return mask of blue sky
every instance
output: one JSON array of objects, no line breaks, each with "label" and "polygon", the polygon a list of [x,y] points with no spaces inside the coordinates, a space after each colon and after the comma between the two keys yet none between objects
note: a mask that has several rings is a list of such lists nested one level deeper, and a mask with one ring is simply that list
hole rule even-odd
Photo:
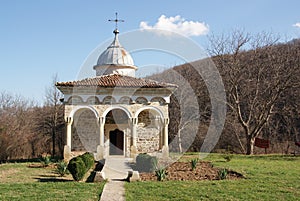
[{"label": "blue sky", "polygon": [[[192,0],[181,1],[177,0],[170,1],[166,0],[139,1],[135,0],[130,1],[68,0],[35,1],[31,0],[24,1],[20,0],[0,0],[0,66],[1,70],[0,79],[0,91],[7,91],[15,94],[19,94],[27,98],[42,102],[44,97],[45,88],[50,85],[53,75],[57,74],[60,81],[77,80],[78,73],[87,56],[98,46],[105,41],[112,39],[113,23],[109,23],[107,19],[114,19],[114,13],[118,12],[120,18],[126,21],[118,26],[121,33],[140,29],[142,23],[149,28],[165,24],[157,22],[161,19],[170,22],[174,18],[179,15],[174,23],[192,22],[207,28],[201,32],[187,34],[192,40],[204,47],[207,43],[207,34],[220,34],[236,28],[241,28],[251,33],[257,33],[263,31],[268,31],[280,34],[284,40],[300,37],[300,1],[296,0],[285,1],[271,0],[260,0],[246,1],[236,0],[228,1],[214,0],[210,1]],[[177,63],[170,58],[165,58],[161,60],[162,65],[170,66]],[[137,65],[144,65],[148,62],[141,59],[133,58],[138,61]]]}]

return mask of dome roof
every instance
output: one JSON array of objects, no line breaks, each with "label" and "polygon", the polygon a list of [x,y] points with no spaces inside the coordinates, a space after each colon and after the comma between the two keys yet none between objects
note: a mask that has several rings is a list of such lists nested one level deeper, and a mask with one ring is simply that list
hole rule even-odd
[{"label": "dome roof", "polygon": [[99,56],[96,66],[110,65],[129,66],[134,66],[134,63],[132,58],[130,54],[123,48],[119,42],[118,38],[118,34],[119,32],[116,28],[113,33],[115,34],[115,37],[113,41],[105,51]]}]

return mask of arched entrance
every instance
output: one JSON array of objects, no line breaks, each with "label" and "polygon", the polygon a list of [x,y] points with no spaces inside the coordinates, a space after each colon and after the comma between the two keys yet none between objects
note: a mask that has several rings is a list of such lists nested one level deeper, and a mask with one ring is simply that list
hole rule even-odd
[{"label": "arched entrance", "polygon": [[109,154],[112,155],[124,155],[124,132],[118,129],[113,130],[115,131],[110,131],[109,135],[110,143]]},{"label": "arched entrance", "polygon": [[114,108],[107,112],[107,113],[105,117],[105,124],[104,128],[105,132],[105,137],[106,151],[109,155],[113,156],[115,155],[124,156],[128,156],[130,147],[130,132],[129,117],[127,113],[122,109],[118,108]]}]

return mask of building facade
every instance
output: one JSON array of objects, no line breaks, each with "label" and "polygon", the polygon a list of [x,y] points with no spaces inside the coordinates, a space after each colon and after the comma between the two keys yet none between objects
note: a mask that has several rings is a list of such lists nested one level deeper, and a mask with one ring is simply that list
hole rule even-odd
[{"label": "building facade", "polygon": [[64,148],[64,158],[67,160],[83,152],[89,152],[94,153],[96,160],[104,159],[110,156],[121,156],[135,158],[138,153],[160,154],[164,157],[167,157],[169,152],[168,143],[168,126],[169,122],[168,107],[171,94],[177,89],[176,85],[135,77],[135,72],[138,68],[134,64],[132,57],[120,44],[118,38],[119,31],[115,28],[113,41],[104,52],[100,55],[96,64],[93,68],[96,72],[96,76],[80,80],[56,83],[57,88],[64,94],[65,116],[65,120],[67,125],[66,140],[66,144]]}]

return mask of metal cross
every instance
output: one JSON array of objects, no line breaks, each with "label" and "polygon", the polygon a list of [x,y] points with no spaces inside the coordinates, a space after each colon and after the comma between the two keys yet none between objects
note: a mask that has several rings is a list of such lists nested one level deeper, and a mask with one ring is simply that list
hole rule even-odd
[{"label": "metal cross", "polygon": [[124,20],[122,20],[118,19],[118,13],[117,12],[115,13],[116,17],[114,20],[109,20],[107,21],[114,22],[116,23],[116,30],[118,27],[118,22],[124,22]]}]

